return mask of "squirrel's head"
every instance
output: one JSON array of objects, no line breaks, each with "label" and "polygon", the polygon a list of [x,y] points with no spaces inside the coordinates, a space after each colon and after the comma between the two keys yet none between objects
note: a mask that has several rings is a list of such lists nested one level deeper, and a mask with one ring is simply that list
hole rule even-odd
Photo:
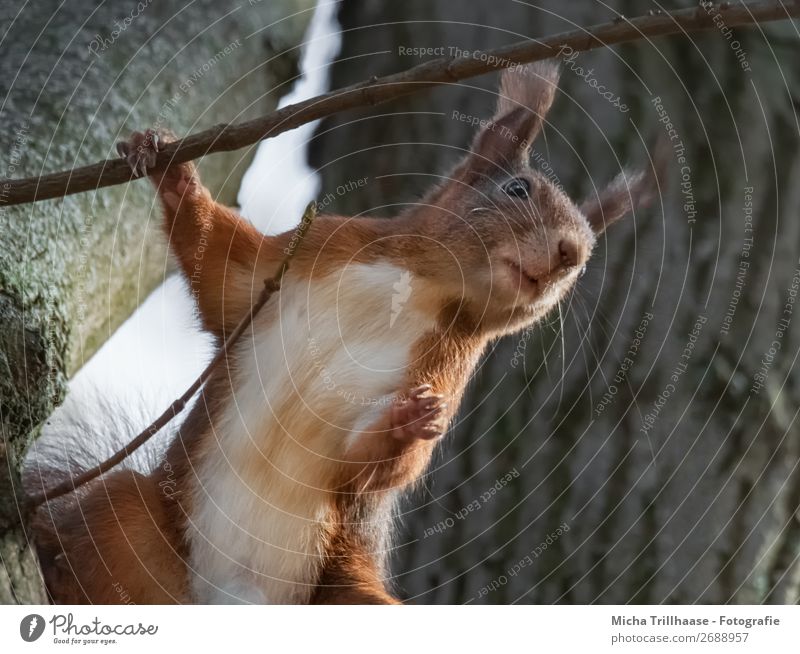
[{"label": "squirrel's head", "polygon": [[429,193],[418,210],[428,236],[444,248],[436,265],[438,275],[454,293],[468,300],[486,318],[508,331],[543,316],[569,291],[584,268],[599,235],[610,224],[652,195],[654,176],[620,176],[605,189],[578,207],[556,184],[530,165],[531,149],[555,97],[559,73],[558,64],[551,60],[505,70],[502,77],[496,111],[492,119],[483,122],[468,152],[449,175],[446,182]]}]

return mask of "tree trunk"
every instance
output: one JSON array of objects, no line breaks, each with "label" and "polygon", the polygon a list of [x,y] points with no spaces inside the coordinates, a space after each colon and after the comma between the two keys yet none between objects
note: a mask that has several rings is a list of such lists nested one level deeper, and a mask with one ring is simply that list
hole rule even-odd
[{"label": "tree trunk", "polygon": [[[659,203],[607,231],[570,301],[548,322],[497,344],[478,371],[461,413],[420,494],[405,509],[394,565],[397,585],[411,601],[429,603],[588,603],[797,602],[800,585],[800,479],[797,419],[800,385],[796,371],[800,317],[790,314],[800,275],[800,206],[797,108],[800,68],[792,24],[775,23],[731,33],[725,28],[692,37],[670,37],[581,55],[565,63],[560,95],[532,162],[578,199],[604,184],[626,163],[647,161],[645,149],[661,134],[671,138],[669,185]],[[320,126],[311,157],[323,174],[323,191],[337,197],[328,210],[390,215],[403,202],[413,201],[457,158],[475,130],[453,113],[490,117],[497,77],[490,76],[402,100],[373,112],[337,116]],[[333,71],[333,88],[418,63],[399,47],[481,49],[612,19],[614,15],[598,1],[478,2],[344,0],[340,13],[345,47]],[[365,176],[369,182],[351,193],[337,193],[336,187]],[[627,112],[600,95],[599,84],[622,100]],[[619,11],[631,17],[641,11],[641,3],[627,1]]]},{"label": "tree trunk", "polygon": [[[167,127],[181,135],[223,121],[240,121],[271,110],[295,73],[300,44],[310,10],[279,22],[282,18],[313,7],[313,0],[282,0],[269,3],[246,3],[236,11],[209,0],[201,0],[185,6],[133,1],[110,3],[74,0],[52,14],[29,8],[18,13],[18,2],[0,1],[0,23],[7,27],[0,79],[0,151],[0,179],[35,175],[115,156],[114,143],[136,128]],[[55,406],[63,399],[68,379],[166,275],[166,250],[157,226],[159,209],[149,185],[144,181],[36,204],[0,208],[0,430],[0,603],[44,601],[34,556],[19,525],[19,470],[24,451]],[[204,182],[226,202],[234,203],[241,176],[250,159],[251,150],[217,155],[200,164]]]}]

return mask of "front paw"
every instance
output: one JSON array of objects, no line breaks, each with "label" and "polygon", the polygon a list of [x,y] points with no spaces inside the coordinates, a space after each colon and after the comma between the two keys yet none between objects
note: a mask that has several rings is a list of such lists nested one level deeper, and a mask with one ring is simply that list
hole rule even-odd
[{"label": "front paw", "polygon": [[407,396],[400,399],[391,406],[391,435],[401,441],[430,440],[440,437],[445,432],[445,411],[447,407],[443,396],[432,393],[430,386],[425,385],[414,389]]},{"label": "front paw", "polygon": [[151,129],[147,129],[143,132],[134,131],[126,141],[121,141],[116,144],[117,151],[121,157],[125,159],[135,176],[146,176],[149,169],[155,167],[160,141],[158,133]]}]

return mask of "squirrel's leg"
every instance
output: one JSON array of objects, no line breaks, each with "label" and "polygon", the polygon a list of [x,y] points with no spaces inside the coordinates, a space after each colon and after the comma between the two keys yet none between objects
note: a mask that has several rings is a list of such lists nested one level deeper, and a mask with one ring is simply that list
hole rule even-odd
[{"label": "squirrel's leg", "polygon": [[266,237],[234,210],[215,201],[207,188],[202,185],[196,166],[191,162],[170,165],[163,171],[147,172],[156,164],[156,156],[161,146],[176,139],[169,132],[148,130],[144,132],[134,132],[128,140],[117,144],[117,150],[137,175],[148,174],[160,197],[164,212],[163,228],[198,306],[204,326],[219,337],[232,330],[249,309],[261,291],[264,278],[273,275],[283,258],[279,237]]},{"label": "squirrel's leg", "polygon": [[186,567],[179,553],[180,537],[165,508],[162,495],[153,478],[133,471],[122,470],[97,480],[86,494],[81,493],[64,513],[41,510],[36,521],[45,527],[37,531],[44,536],[37,544],[47,563],[43,568],[49,592],[56,603],[122,604],[126,603],[149,604],[183,603],[188,600]]},{"label": "squirrel's leg", "polygon": [[374,559],[370,554],[357,546],[344,542],[334,543],[332,555],[324,568],[316,590],[311,600],[312,604],[399,604],[402,603],[388,592]]}]

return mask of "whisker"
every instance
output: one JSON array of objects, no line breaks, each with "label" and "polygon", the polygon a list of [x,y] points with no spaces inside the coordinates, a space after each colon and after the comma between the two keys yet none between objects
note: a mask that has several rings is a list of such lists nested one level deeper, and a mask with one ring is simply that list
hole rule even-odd
[{"label": "whisker", "polygon": [[562,366],[562,370],[560,382],[560,391],[558,404],[555,412],[559,410],[563,401],[565,385],[566,363],[566,358],[565,354],[566,350],[565,344],[564,323],[561,299],[558,302],[558,311],[560,327],[561,352]]}]

